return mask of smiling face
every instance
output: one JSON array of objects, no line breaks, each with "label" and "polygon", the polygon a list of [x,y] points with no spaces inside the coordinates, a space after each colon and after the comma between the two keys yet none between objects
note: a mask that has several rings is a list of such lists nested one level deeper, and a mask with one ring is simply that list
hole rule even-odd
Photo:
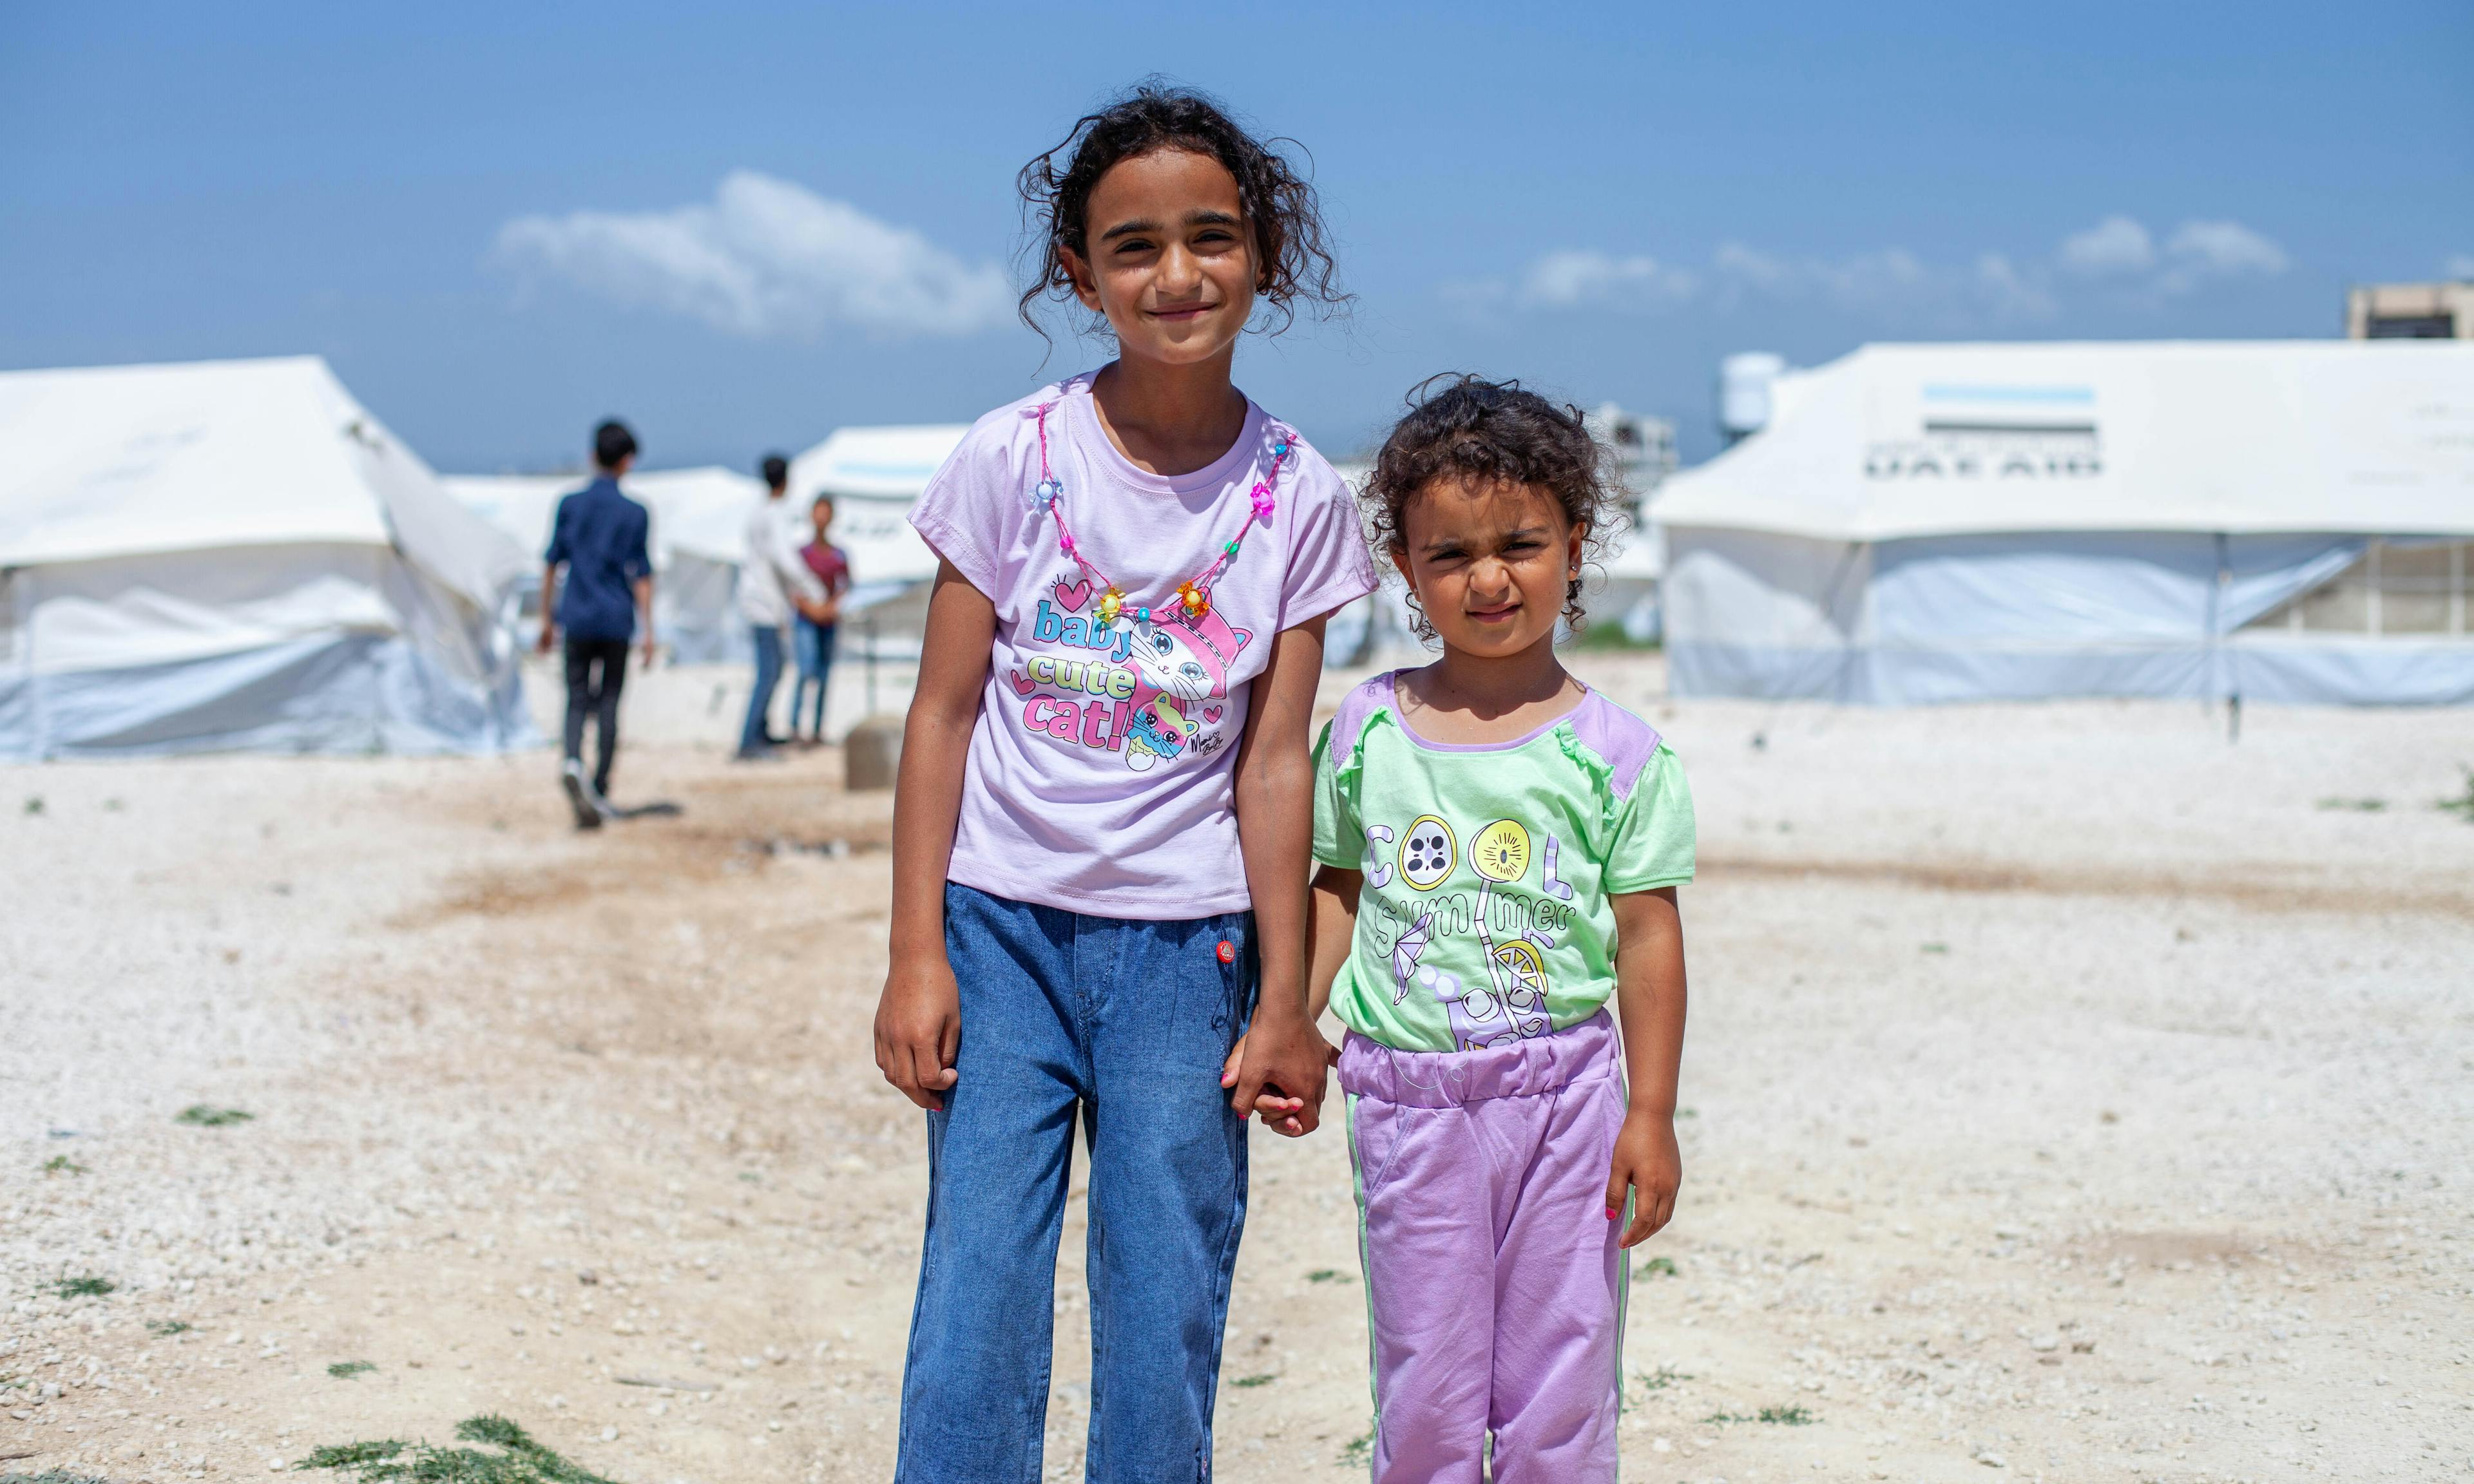
[{"label": "smiling face", "polygon": [[1180,149],[1164,149],[1120,161],[1099,179],[1087,199],[1085,241],[1088,255],[1061,252],[1080,302],[1106,317],[1124,354],[1176,365],[1191,365],[1230,354],[1249,317],[1261,275],[1235,178],[1215,157]]},{"label": "smiling face", "polygon": [[1485,483],[1438,479],[1419,491],[1403,511],[1403,547],[1392,555],[1439,636],[1452,649],[1486,658],[1509,657],[1551,638],[1570,582],[1578,574],[1587,529],[1568,523],[1558,501],[1544,489],[1506,482]]}]

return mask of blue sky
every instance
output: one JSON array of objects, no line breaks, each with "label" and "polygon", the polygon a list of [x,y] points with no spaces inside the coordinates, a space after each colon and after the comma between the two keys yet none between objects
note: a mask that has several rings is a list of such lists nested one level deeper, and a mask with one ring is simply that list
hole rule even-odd
[{"label": "blue sky", "polygon": [[[594,419],[628,416],[656,465],[749,461],[852,422],[963,419],[1034,386],[1046,348],[1010,319],[1007,281],[1019,226],[1012,173],[1107,91],[1152,71],[1202,87],[1309,149],[1360,304],[1347,326],[1308,326],[1240,354],[1240,382],[1336,454],[1368,444],[1413,383],[1437,370],[1474,370],[1676,418],[1690,458],[1708,453],[1715,359],[1758,347],[1810,365],[1871,339],[2330,336],[2348,282],[2474,274],[2474,9],[2458,0],[2351,4],[1513,6],[0,6],[0,367],[314,352],[441,468],[489,470],[571,464]],[[1046,375],[1096,362],[1099,347],[1062,339]]]}]

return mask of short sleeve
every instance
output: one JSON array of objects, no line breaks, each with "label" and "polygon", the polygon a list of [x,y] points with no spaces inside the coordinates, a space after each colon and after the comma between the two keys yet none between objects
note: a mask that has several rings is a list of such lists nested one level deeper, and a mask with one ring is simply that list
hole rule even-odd
[{"label": "short sleeve", "polygon": [[1313,853],[1318,863],[1341,869],[1359,869],[1363,860],[1363,833],[1349,790],[1330,755],[1334,728],[1327,721],[1314,750],[1313,762],[1316,780],[1313,833]]},{"label": "short sleeve", "polygon": [[570,495],[562,497],[554,509],[549,540],[544,555],[545,563],[555,565],[570,561],[571,553],[568,535],[569,521],[568,516],[574,497]]},{"label": "short sleeve", "polygon": [[1667,746],[1661,742],[1619,812],[1604,876],[1605,890],[1611,894],[1634,893],[1689,882],[1695,873],[1696,832],[1692,800],[1681,764]]},{"label": "short sleeve", "polygon": [[1287,502],[1297,523],[1290,536],[1279,619],[1283,631],[1325,615],[1376,588],[1376,577],[1353,499],[1344,480],[1317,454],[1307,448],[1300,459],[1298,485]]},{"label": "short sleeve", "polygon": [[1002,604],[1003,563],[1025,496],[1010,478],[1011,462],[1006,437],[1021,417],[1014,409],[1002,409],[980,420],[933,476],[907,517],[930,546],[982,594]]}]

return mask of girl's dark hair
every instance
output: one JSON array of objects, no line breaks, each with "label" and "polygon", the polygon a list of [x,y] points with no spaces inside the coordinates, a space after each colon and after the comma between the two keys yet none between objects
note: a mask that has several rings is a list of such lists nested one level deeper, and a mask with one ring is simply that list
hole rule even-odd
[{"label": "girl's dark hair", "polygon": [[1295,140],[1256,140],[1209,97],[1154,81],[1146,82],[1076,123],[1062,141],[1023,167],[1017,179],[1025,208],[1027,251],[1036,268],[1017,305],[1023,321],[1045,338],[1047,332],[1031,312],[1043,298],[1074,302],[1073,282],[1063,256],[1069,251],[1086,260],[1088,196],[1101,178],[1117,163],[1165,150],[1182,150],[1218,160],[1235,180],[1259,265],[1256,293],[1278,312],[1280,329],[1294,320],[1294,302],[1305,299],[1326,314],[1345,310],[1349,298],[1335,285],[1336,267],[1315,190],[1303,172],[1275,148]]},{"label": "girl's dark hair", "polygon": [[[1409,411],[1387,438],[1363,492],[1375,539],[1395,555],[1406,553],[1406,516],[1410,506],[1437,481],[1535,486],[1551,495],[1569,526],[1586,528],[1585,554],[1594,558],[1624,507],[1624,497],[1578,406],[1559,406],[1515,381],[1493,382],[1465,374],[1433,377],[1410,392]],[[1576,576],[1567,583],[1564,617],[1575,631],[1583,626],[1582,583]],[[1417,630],[1425,638],[1435,632],[1410,593]]]}]

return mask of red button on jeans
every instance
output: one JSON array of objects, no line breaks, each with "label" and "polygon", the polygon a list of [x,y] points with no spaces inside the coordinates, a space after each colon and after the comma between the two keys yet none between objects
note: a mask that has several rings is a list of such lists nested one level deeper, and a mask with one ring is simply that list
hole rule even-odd
[{"label": "red button on jeans", "polygon": [[1219,961],[1225,965],[1233,963],[1235,951],[1232,944],[1226,940],[1221,940],[1217,946],[1217,954]]}]

